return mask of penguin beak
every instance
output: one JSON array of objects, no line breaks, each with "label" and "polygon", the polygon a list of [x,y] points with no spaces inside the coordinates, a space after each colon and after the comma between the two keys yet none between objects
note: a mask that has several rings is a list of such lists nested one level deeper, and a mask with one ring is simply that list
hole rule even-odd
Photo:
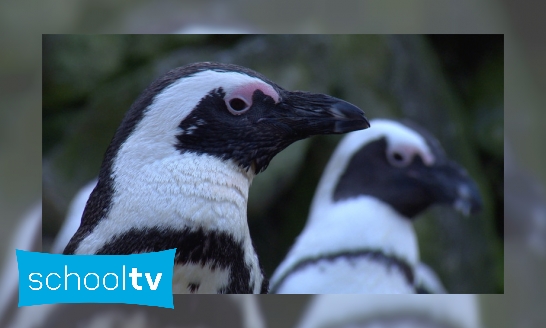
[{"label": "penguin beak", "polygon": [[332,128],[333,133],[338,134],[369,128],[370,124],[365,116],[363,111],[357,107],[347,102],[339,100],[331,105],[326,107],[324,110],[325,115],[332,115],[334,120]]},{"label": "penguin beak", "polygon": [[295,92],[286,92],[283,96],[282,101],[276,104],[274,117],[262,118],[277,125],[285,125],[286,129],[292,130],[290,134],[295,135],[298,139],[314,135],[325,134],[340,134],[368,128],[370,127],[369,122],[361,109],[347,102],[337,98],[322,94],[317,94],[297,91]]},{"label": "penguin beak", "polygon": [[464,168],[454,162],[450,162],[432,167],[427,172],[420,177],[429,187],[430,192],[434,193],[437,203],[440,203],[453,206],[454,209],[466,216],[480,212],[482,208],[482,201],[478,187],[474,180],[473,181]]}]

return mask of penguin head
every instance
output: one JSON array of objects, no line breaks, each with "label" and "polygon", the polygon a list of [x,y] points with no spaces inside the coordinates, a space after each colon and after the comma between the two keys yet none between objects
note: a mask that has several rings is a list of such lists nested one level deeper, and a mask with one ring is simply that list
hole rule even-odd
[{"label": "penguin head", "polygon": [[332,176],[330,180],[331,202],[338,202],[363,195],[373,197],[389,205],[404,217],[412,219],[432,205],[436,204],[449,205],[467,215],[478,212],[481,208],[481,199],[477,185],[467,173],[465,169],[457,163],[448,159],[438,140],[425,130],[411,122],[399,122],[390,120],[376,119],[371,122],[372,128],[366,131],[350,133],[341,143],[333,157],[337,158],[335,164],[329,166]]},{"label": "penguin head", "polygon": [[369,127],[369,123],[360,109],[351,104],[327,95],[287,91],[258,73],[236,65],[206,62],[189,65],[172,70],[151,84],[135,102],[124,119],[113,140],[109,152],[113,157],[121,144],[132,142],[137,157],[151,156],[153,160],[163,156],[173,156],[175,152],[179,154],[190,153],[211,155],[224,160],[232,160],[239,166],[247,171],[252,168],[256,174],[264,170],[275,155],[293,142],[316,134],[344,133]]},{"label": "penguin head", "polygon": [[[230,208],[229,217],[238,217],[240,209],[245,209],[249,183],[254,175],[264,170],[275,155],[293,142],[316,134],[343,133],[369,127],[369,123],[360,109],[346,102],[327,95],[285,90],[262,75],[247,68],[230,64],[203,62],[188,65],[171,70],[148,86],[131,106],[114,135],[103,160],[97,185],[91,194],[84,211],[80,228],[65,251],[66,255],[74,252],[79,242],[89,234],[99,222],[114,212],[121,227],[129,226],[126,218],[133,218],[135,226],[151,225],[144,217],[163,217],[167,220],[180,216],[180,211],[172,213],[172,199],[180,200],[180,194],[191,195],[212,180],[220,185],[229,187],[235,195],[230,200],[235,206]],[[216,200],[220,197],[228,197],[225,192],[215,189],[205,196]],[[179,181],[193,179],[190,184],[199,184],[194,190]],[[243,224],[236,227],[243,233],[247,230]]]}]

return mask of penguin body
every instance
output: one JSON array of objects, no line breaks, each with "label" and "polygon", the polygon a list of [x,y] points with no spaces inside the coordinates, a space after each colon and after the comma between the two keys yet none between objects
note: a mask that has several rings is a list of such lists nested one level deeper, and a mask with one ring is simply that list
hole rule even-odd
[{"label": "penguin body", "polygon": [[173,280],[173,293],[258,293],[267,291],[267,282],[264,278],[250,236],[246,214],[249,187],[255,175],[264,170],[275,155],[291,143],[315,134],[343,133],[370,126],[361,110],[346,102],[326,95],[286,91],[260,74],[241,66],[215,63],[196,63],[172,70],[151,84],[129,109],[106,152],[97,183],[86,205],[80,226],[65,249],[64,254],[132,254],[177,248]]},{"label": "penguin body", "polygon": [[[371,120],[371,128],[366,131],[358,131],[348,134],[339,144],[326,167],[315,194],[306,226],[285,258],[272,277],[272,292],[284,293],[415,293],[417,282],[428,281],[428,277],[417,277],[423,270],[415,270],[420,265],[418,245],[412,222],[415,217],[430,206],[436,204],[447,204],[467,214],[479,210],[481,203],[477,187],[461,166],[448,160],[437,140],[425,131],[413,124],[381,119]],[[441,290],[441,282],[430,289]]]}]

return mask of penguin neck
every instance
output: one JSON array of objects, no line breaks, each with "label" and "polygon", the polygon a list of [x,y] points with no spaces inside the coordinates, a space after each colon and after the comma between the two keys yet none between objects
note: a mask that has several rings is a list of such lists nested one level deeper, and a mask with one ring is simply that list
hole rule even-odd
[{"label": "penguin neck", "polygon": [[182,153],[177,152],[172,155],[153,160],[140,158],[124,158],[123,153],[112,165],[112,183],[114,192],[111,201],[111,206],[105,218],[101,219],[95,228],[93,234],[101,239],[79,245],[78,253],[93,253],[111,238],[133,228],[140,229],[154,228],[176,230],[190,229],[228,233],[236,241],[248,244],[250,237],[247,221],[247,205],[249,188],[254,175],[251,171],[247,172],[230,160],[223,160],[206,154]]},{"label": "penguin neck", "polygon": [[381,251],[387,256],[393,256],[404,261],[413,266],[420,260],[416,235],[410,220],[402,216],[387,204],[371,196],[362,195],[349,199],[313,207],[310,217],[304,231],[304,237],[308,242],[317,244],[310,247],[321,249],[323,253],[330,252],[339,252],[347,250],[360,250]]},{"label": "penguin neck", "polygon": [[231,161],[222,160],[210,155],[189,153],[169,157],[145,167],[141,167],[118,175],[114,174],[114,184],[116,191],[113,198],[113,203],[118,205],[120,211],[111,210],[111,216],[126,216],[127,211],[132,211],[134,217],[144,215],[146,220],[152,220],[154,224],[163,224],[177,228],[188,225],[195,228],[201,227],[206,230],[241,232],[247,227],[247,206],[249,189],[254,175],[246,172]]}]

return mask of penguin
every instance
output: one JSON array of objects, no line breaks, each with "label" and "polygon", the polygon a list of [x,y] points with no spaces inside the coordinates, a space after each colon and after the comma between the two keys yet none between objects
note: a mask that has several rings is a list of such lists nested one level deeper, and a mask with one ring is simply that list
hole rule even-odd
[{"label": "penguin", "polygon": [[368,130],[349,133],[339,144],[328,163],[322,176],[313,199],[306,225],[283,261],[271,277],[271,291],[277,293],[314,293],[318,294],[339,293],[410,293],[430,291],[443,292],[443,287],[436,275],[419,262],[418,244],[412,221],[429,207],[436,204],[451,206],[467,215],[478,212],[481,208],[481,198],[477,185],[460,165],[448,159],[438,140],[422,128],[408,121],[397,121],[385,119],[375,119],[370,122],[372,127]]},{"label": "penguin", "polygon": [[462,294],[458,295],[316,295],[311,301],[295,328],[319,328],[323,327],[338,328],[461,328],[478,328],[482,327],[479,304],[476,295],[469,295]]},{"label": "penguin", "polygon": [[247,204],[249,188],[254,176],[265,170],[273,157],[293,142],[313,135],[345,133],[370,127],[361,109],[347,102],[327,95],[298,91],[287,91],[257,72],[241,66],[221,63],[200,62],[173,69],[147,87],[129,109],[117,130],[104,156],[97,183],[86,204],[79,228],[64,250],[63,254],[128,254],[176,249],[173,277],[173,293],[264,293],[268,291],[268,283],[264,276],[251,240],[247,219]]}]

